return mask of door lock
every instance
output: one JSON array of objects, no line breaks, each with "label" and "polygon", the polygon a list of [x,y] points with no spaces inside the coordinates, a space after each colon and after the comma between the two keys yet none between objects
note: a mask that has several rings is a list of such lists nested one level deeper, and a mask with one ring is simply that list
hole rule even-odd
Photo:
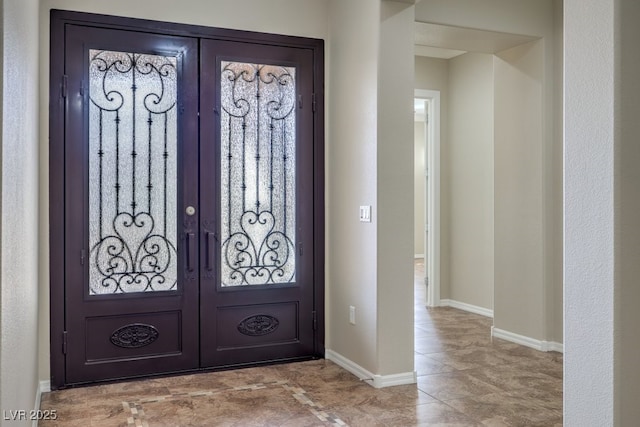
[{"label": "door lock", "polygon": [[187,206],[187,208],[185,210],[186,214],[190,216],[193,216],[196,212],[196,211],[195,207],[191,206]]}]

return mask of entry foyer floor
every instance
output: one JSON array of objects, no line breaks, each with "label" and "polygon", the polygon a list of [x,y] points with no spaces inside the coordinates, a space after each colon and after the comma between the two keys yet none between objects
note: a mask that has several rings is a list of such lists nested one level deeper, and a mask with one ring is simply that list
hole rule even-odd
[{"label": "entry foyer floor", "polygon": [[324,426],[328,425],[381,426],[562,426],[562,354],[553,352],[545,353],[490,337],[491,319],[451,308],[425,309],[425,289],[422,279],[424,265],[417,261],[415,279],[415,366],[419,384],[375,389],[330,361],[320,360],[230,371],[205,373],[100,385],[52,392],[42,395],[41,410],[54,410],[58,420],[40,420],[41,427],[181,426]]}]

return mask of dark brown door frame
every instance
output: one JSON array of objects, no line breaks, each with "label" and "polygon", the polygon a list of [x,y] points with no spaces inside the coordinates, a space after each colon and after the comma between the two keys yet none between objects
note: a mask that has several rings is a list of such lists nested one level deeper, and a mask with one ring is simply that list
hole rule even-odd
[{"label": "dark brown door frame", "polygon": [[65,279],[64,260],[65,254],[64,203],[65,191],[64,163],[65,149],[64,142],[66,119],[64,52],[64,37],[66,25],[77,24],[104,28],[140,31],[155,34],[185,36],[225,41],[237,41],[308,49],[312,52],[314,69],[313,86],[315,109],[313,128],[314,139],[313,202],[314,223],[313,227],[314,247],[313,273],[314,281],[314,310],[317,315],[314,342],[314,354],[318,357],[324,357],[324,250],[325,246],[324,203],[324,40],[233,30],[85,13],[68,11],[51,10],[50,67],[50,122],[49,126],[50,208],[50,361],[52,390],[64,387],[66,380],[65,351]]}]

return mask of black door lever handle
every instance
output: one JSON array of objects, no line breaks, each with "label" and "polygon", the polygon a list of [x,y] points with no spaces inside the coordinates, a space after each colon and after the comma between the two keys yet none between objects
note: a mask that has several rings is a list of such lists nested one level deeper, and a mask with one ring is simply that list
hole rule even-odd
[{"label": "black door lever handle", "polygon": [[187,270],[190,272],[194,270],[193,263],[193,259],[195,256],[196,250],[195,245],[196,241],[194,233],[186,233],[186,258]]},{"label": "black door lever handle", "polygon": [[216,233],[210,232],[205,232],[206,256],[206,269],[209,271],[213,271],[214,261],[213,257],[214,257],[215,250],[214,243],[218,240]]}]

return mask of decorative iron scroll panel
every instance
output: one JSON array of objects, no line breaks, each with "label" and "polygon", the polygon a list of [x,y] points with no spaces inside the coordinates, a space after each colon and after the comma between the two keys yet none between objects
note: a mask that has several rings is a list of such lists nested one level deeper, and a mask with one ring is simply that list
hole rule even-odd
[{"label": "decorative iron scroll panel", "polygon": [[269,285],[295,282],[296,270],[295,250],[296,204],[295,166],[296,162],[296,91],[295,68],[260,64],[222,61],[221,66],[221,221],[221,286]]},{"label": "decorative iron scroll panel", "polygon": [[89,50],[89,57],[89,249],[89,295],[176,290],[177,284],[177,227],[176,223],[177,201],[177,124],[176,109],[177,87],[177,58],[124,52]]}]

